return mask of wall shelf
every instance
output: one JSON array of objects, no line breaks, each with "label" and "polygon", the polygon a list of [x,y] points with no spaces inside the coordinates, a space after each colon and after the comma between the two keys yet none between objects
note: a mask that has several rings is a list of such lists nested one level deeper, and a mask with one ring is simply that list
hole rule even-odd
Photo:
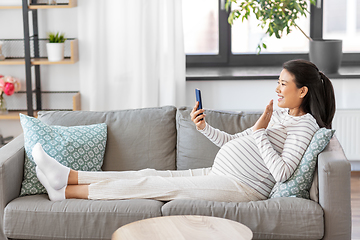
[{"label": "wall shelf", "polygon": [[31,4],[27,7],[30,9],[44,9],[61,8],[72,8],[77,6],[77,0],[69,0],[69,3],[67,4],[48,5],[44,4]]},{"label": "wall shelf", "polygon": [[[45,65],[64,64],[73,64],[77,62],[79,58],[78,57],[78,41],[79,40],[75,39],[74,40],[70,40],[70,57],[64,58],[64,60],[57,62],[49,62],[47,58],[32,58],[31,60],[31,64],[34,65]],[[9,58],[2,61],[0,61],[0,65],[23,65],[25,64],[25,60],[20,58]]]},{"label": "wall shelf", "polygon": [[[31,64],[34,65],[46,65],[65,64],[73,64],[78,61],[75,61],[69,58],[65,58],[64,60],[56,62],[50,62],[45,58],[34,58],[31,60]],[[0,65],[23,65],[25,64],[25,60],[21,59],[7,59],[3,61],[0,61]]]},{"label": "wall shelf", "polygon": [[[46,9],[63,8],[72,8],[77,6],[77,0],[69,0],[69,3],[67,4],[48,5],[46,4],[30,4],[28,7],[28,9]],[[22,9],[22,6],[0,6],[0,9]]]},{"label": "wall shelf", "polygon": [[22,6],[0,6],[0,9],[22,9]]},{"label": "wall shelf", "polygon": [[[9,113],[7,114],[0,114],[0,120],[19,120],[20,118],[19,113],[21,113],[25,115],[27,115],[27,111],[23,110],[9,110]],[[79,92],[76,92],[72,97],[72,110],[75,111],[80,111],[81,109],[81,96]],[[71,109],[45,109],[41,111],[50,111],[54,110],[60,111],[69,110]],[[37,116],[38,111],[34,111],[34,117],[38,117]]]},{"label": "wall shelf", "polygon": [[[27,112],[25,111],[15,111],[9,110],[9,112],[10,113],[6,114],[1,115],[0,113],[0,120],[19,120],[20,118],[19,114],[21,113],[22,114],[27,115]],[[34,110],[34,117],[37,117],[37,111],[35,112]]]},{"label": "wall shelf", "polygon": [[0,65],[23,65],[25,64],[25,60],[21,59],[6,59],[2,61],[0,61]]}]

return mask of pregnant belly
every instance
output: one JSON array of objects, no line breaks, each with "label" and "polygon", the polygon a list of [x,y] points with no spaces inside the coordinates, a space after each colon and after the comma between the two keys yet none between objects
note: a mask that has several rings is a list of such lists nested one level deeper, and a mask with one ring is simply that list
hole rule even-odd
[{"label": "pregnant belly", "polygon": [[265,165],[263,160],[260,155],[258,148],[255,143],[253,137],[250,135],[239,138],[237,138],[225,144],[219,151],[215,158],[212,170],[215,174],[224,175],[230,175],[235,177],[243,181],[250,182],[261,182],[269,176],[269,172]]}]

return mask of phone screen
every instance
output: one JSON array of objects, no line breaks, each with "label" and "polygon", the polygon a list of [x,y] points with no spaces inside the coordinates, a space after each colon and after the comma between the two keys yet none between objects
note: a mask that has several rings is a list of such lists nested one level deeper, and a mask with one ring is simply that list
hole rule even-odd
[{"label": "phone screen", "polygon": [[[202,106],[201,91],[199,89],[195,89],[196,101],[200,102],[199,103],[197,110],[204,108]],[[203,113],[199,114],[199,115],[203,115],[201,114]]]},{"label": "phone screen", "polygon": [[204,108],[202,106],[201,91],[199,89],[195,89],[196,99],[197,102],[198,100],[199,104],[199,105],[197,109],[198,110]]}]

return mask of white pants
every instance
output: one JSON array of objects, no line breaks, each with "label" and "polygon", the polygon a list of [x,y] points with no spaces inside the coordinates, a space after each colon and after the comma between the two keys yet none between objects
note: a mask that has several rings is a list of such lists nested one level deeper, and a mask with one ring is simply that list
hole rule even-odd
[{"label": "white pants", "polygon": [[138,171],[132,171],[112,172],[108,171],[100,172],[85,172],[79,171],[78,178],[78,184],[89,184],[89,199],[107,200],[114,199],[152,199],[166,201],[177,199],[199,199],[212,201],[231,202],[244,202],[260,200],[262,197],[255,191],[246,185],[239,182],[234,178],[225,176],[219,176],[211,173],[211,168],[196,169],[177,171],[159,171],[152,169],[146,169]]}]

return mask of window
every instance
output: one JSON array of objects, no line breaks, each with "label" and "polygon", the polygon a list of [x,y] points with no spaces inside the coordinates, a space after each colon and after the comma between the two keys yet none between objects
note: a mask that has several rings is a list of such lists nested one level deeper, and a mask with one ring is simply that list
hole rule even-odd
[{"label": "window", "polygon": [[324,11],[323,20],[324,20],[323,33],[323,37],[326,39],[343,39],[343,53],[360,52],[360,25],[359,27],[360,19],[360,0],[343,0],[340,5],[338,0],[326,0],[323,7]]},{"label": "window", "polygon": [[183,6],[183,22],[185,39],[185,50],[186,54],[194,54],[215,55],[219,54],[219,15],[218,0],[185,0],[182,2]]},{"label": "window", "polygon": [[[250,19],[243,22],[238,18],[231,27],[227,22],[228,14],[224,7],[226,0],[182,0],[183,6],[184,31],[185,43],[185,51],[187,55],[187,66],[239,66],[268,65],[279,65],[288,60],[296,58],[308,58],[309,43],[307,38],[297,29],[293,28],[291,34],[279,39],[265,35],[264,30],[257,26],[258,23],[256,19]],[[311,12],[306,19],[305,16],[297,22],[304,32],[315,38],[323,37],[325,39],[343,39],[343,65],[356,63],[360,63],[360,18],[360,0],[343,0],[340,5],[338,0],[317,0],[321,3],[322,9],[308,4]],[[262,49],[261,54],[258,56],[256,48],[261,38],[267,44],[267,49]]]},{"label": "window", "polygon": [[[262,49],[260,53],[304,53],[308,52],[309,46],[309,42],[305,35],[301,33],[301,31],[293,27],[291,34],[285,35],[280,39],[279,39],[274,36],[270,37],[266,34],[265,35],[265,30],[258,26],[259,21],[255,17],[254,15],[250,15],[249,20],[244,20],[242,23],[241,19],[237,19],[233,24],[231,28],[231,46],[232,54],[252,54],[257,53],[257,47],[260,40],[267,45],[267,49]],[[310,24],[310,19],[303,16],[296,22],[302,30],[309,36]],[[310,12],[310,3],[308,2],[309,10]]]},{"label": "window", "polygon": [[360,0],[357,0],[356,5],[357,12],[356,16],[357,14],[356,19],[356,28],[357,32],[360,32]]}]

